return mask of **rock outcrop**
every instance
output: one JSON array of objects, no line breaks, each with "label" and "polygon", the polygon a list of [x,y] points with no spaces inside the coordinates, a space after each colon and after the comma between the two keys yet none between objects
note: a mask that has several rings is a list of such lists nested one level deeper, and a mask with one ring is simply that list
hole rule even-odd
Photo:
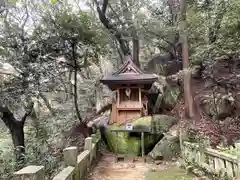
[{"label": "rock outcrop", "polygon": [[[164,133],[168,131],[173,125],[177,123],[177,119],[171,116],[163,115],[156,115],[152,116],[148,116],[139,118],[132,121],[133,127],[134,128],[139,128],[139,127],[143,128],[143,127],[151,129],[151,133],[145,133],[145,149],[146,151],[152,147],[162,138]],[[113,132],[111,132],[111,130],[116,129],[121,129],[125,128],[124,125],[120,126],[114,125],[109,125],[106,130],[106,135],[109,147],[111,151],[120,153],[129,154],[139,155],[141,151],[141,145],[140,134],[134,133],[127,133],[121,132],[117,134]]]},{"label": "rock outcrop", "polygon": [[170,134],[166,134],[155,146],[151,152],[148,154],[155,160],[170,160],[178,155],[180,151],[180,147],[179,138],[178,136],[174,136]]},{"label": "rock outcrop", "polygon": [[[179,123],[169,128],[171,129],[168,129],[167,133],[164,133],[164,137],[161,139],[159,141],[148,154],[150,157],[156,161],[161,160],[171,160],[175,158],[179,155],[180,151],[180,147],[179,132]],[[188,138],[188,134],[185,130],[183,133],[182,131],[182,139],[185,140],[189,140]]]},{"label": "rock outcrop", "polygon": [[169,84],[169,82],[167,82],[165,77],[161,76],[160,76],[157,82],[154,83],[152,87],[149,91],[148,97],[149,105],[149,112],[154,114],[159,113],[161,113],[167,110],[171,110],[174,108],[178,101],[180,96],[181,96],[181,88],[178,84],[174,83]]}]

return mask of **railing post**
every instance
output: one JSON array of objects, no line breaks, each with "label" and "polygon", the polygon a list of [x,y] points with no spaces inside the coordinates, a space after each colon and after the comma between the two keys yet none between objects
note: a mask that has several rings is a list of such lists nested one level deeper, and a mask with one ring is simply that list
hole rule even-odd
[{"label": "railing post", "polygon": [[207,147],[210,147],[210,143],[209,139],[203,139],[201,143],[201,140],[199,145],[200,157],[200,165],[204,163],[206,163],[206,159],[205,150]]},{"label": "railing post", "polygon": [[205,147],[210,147],[210,140],[211,139],[207,138],[203,140],[205,141],[203,142]]},{"label": "railing post", "polygon": [[13,174],[14,178],[12,179],[17,180],[43,180],[45,179],[44,174],[44,166],[28,166],[18,171]]},{"label": "railing post", "polygon": [[85,140],[84,150],[88,150],[90,155],[89,161],[88,163],[88,167],[89,169],[92,161],[92,138],[91,137],[87,137]]},{"label": "railing post", "polygon": [[96,134],[92,134],[91,136],[92,140],[92,143],[96,143],[97,142],[97,138]]},{"label": "railing post", "polygon": [[78,152],[77,147],[67,147],[69,148],[65,148],[63,151],[64,155],[64,162],[66,167],[69,166],[71,166],[75,168],[74,179],[74,180],[78,180],[79,178],[78,168],[77,163],[77,158]]},{"label": "railing post", "polygon": [[96,153],[97,159],[99,159],[101,155],[101,136],[96,135],[97,143],[96,142],[97,147],[95,148],[97,148]]},{"label": "railing post", "polygon": [[205,147],[204,142],[200,142],[199,147],[200,156],[199,159],[200,157],[199,162],[200,165],[204,163],[205,163],[205,158],[206,160],[205,153]]},{"label": "railing post", "polygon": [[92,147],[92,137],[89,137],[85,139],[84,151],[85,150],[89,150],[91,153]]},{"label": "railing post", "polygon": [[236,144],[235,142],[235,147],[237,151],[237,177],[239,180],[240,176],[240,144],[238,141]]},{"label": "railing post", "polygon": [[183,140],[183,131],[182,127],[180,127],[179,134],[179,140],[181,153],[181,157],[184,158],[184,153]]},{"label": "railing post", "polygon": [[92,140],[92,142],[94,145],[94,147],[92,151],[94,152],[92,152],[93,156],[93,162],[95,163],[96,158],[97,160],[97,155],[98,147],[97,138],[96,134],[92,134],[91,136]]}]

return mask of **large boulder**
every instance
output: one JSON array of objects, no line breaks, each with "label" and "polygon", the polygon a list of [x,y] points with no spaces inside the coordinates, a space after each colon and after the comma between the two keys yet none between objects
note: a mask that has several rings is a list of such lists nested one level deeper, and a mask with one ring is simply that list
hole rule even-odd
[{"label": "large boulder", "polygon": [[[167,84],[163,77],[159,82],[153,84],[152,88],[149,91],[148,97],[149,103],[149,112],[152,112],[153,110],[153,113],[163,112],[165,110],[171,110],[174,108],[178,101],[180,96],[181,96],[181,90],[180,86],[176,85]],[[159,100],[159,95],[161,96]],[[155,109],[156,108],[158,109]]]},{"label": "large boulder", "polygon": [[167,85],[165,89],[163,95],[162,102],[160,107],[162,108],[160,109],[166,110],[170,109],[170,110],[174,108],[178,101],[181,94],[180,87],[176,86]]},{"label": "large boulder", "polygon": [[158,54],[154,55],[152,59],[148,62],[147,67],[144,69],[150,72],[155,72],[153,73],[159,74],[164,76],[168,76],[174,74],[175,74],[180,70],[182,69],[182,61],[179,60],[171,53],[168,52],[163,54]]},{"label": "large boulder", "polygon": [[[114,152],[117,152],[123,154],[132,154],[136,155],[140,154],[140,149],[141,145],[140,138],[139,136],[130,136],[129,133],[124,132],[120,132],[116,133],[115,132],[111,132],[111,130],[117,130],[126,128],[123,126],[125,125],[119,126],[115,124],[108,126],[106,132],[106,136],[108,143],[109,149]],[[151,123],[152,117],[150,116],[145,116],[147,117],[136,118],[138,119],[132,121],[132,123],[134,128],[143,127],[151,127]],[[151,143],[151,140],[148,135],[145,138],[145,142]]]},{"label": "large boulder", "polygon": [[168,131],[173,125],[177,124],[178,121],[177,118],[173,117],[173,116],[157,114],[158,115],[153,115],[152,118],[153,122],[152,120],[152,130],[154,134],[161,134],[167,132],[168,132]]},{"label": "large boulder", "polygon": [[201,101],[201,106],[205,113],[212,117],[216,119],[223,120],[228,117],[231,117],[235,115],[235,109],[236,109],[234,101],[235,101],[233,97],[232,96],[224,95],[219,93],[217,97],[214,97],[214,98],[208,95],[209,96],[203,96],[202,100]]},{"label": "large boulder", "polygon": [[179,138],[178,136],[174,136],[169,134],[167,134],[157,143],[153,149],[149,154],[154,160],[171,160],[172,158],[177,156],[180,152],[180,147]]},{"label": "large boulder", "polygon": [[106,137],[110,151],[116,152],[122,154],[131,154],[138,155],[140,152],[140,142],[138,138],[136,137],[131,137],[127,134],[129,133],[121,132],[117,133],[113,132],[110,131],[112,130],[116,130],[124,128],[116,125],[111,125],[107,127],[106,133]]},{"label": "large boulder", "polygon": [[[145,133],[145,150],[146,150],[152,147],[162,138],[163,134],[164,133],[168,131],[177,121],[175,117],[164,115],[154,115],[153,117],[151,116],[147,116],[139,118],[136,119],[132,121],[133,127],[134,129],[141,128],[148,128],[153,131],[150,132],[152,133]],[[109,149],[112,151],[124,154],[130,154],[139,155],[141,151],[141,141],[140,137],[141,137],[139,133],[132,133],[118,132],[120,133],[111,132],[111,130],[122,129],[126,128],[123,126],[119,126],[114,124],[107,126],[106,135],[106,136],[108,143]]]}]

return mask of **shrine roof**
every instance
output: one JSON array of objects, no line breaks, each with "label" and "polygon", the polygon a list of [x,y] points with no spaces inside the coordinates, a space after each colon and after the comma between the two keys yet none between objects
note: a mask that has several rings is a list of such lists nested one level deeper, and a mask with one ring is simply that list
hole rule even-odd
[{"label": "shrine roof", "polygon": [[152,83],[158,79],[158,77],[156,74],[148,73],[137,67],[129,56],[127,57],[126,57],[124,62],[118,70],[111,74],[104,77],[101,81],[104,84],[111,84],[128,83]]}]

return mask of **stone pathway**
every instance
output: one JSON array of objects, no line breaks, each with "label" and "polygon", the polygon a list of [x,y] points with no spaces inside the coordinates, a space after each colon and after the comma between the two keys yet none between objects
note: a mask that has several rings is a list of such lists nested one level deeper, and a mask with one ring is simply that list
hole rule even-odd
[{"label": "stone pathway", "polygon": [[[157,174],[155,173],[162,172],[166,173],[166,170],[174,166],[175,167],[176,166],[172,163],[165,163],[158,165],[155,164],[150,162],[144,163],[142,159],[140,158],[138,159],[134,162],[132,162],[132,159],[125,159],[124,161],[120,161],[117,163],[115,163],[115,159],[114,155],[110,153],[106,153],[102,158],[98,164],[88,178],[88,180],[152,180],[159,179],[159,175],[161,174]],[[171,178],[167,178],[161,177],[161,180],[167,180]],[[193,178],[189,176],[186,180],[192,179]]]}]

